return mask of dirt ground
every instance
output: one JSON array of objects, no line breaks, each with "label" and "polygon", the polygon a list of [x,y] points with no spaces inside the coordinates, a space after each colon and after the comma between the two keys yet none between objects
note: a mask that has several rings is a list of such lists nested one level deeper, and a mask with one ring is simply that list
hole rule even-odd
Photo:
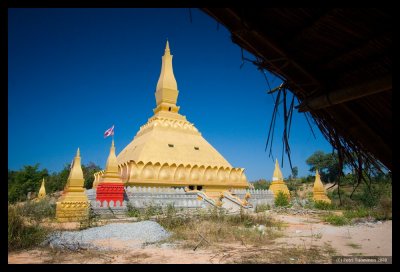
[{"label": "dirt ground", "polygon": [[[388,221],[345,226],[333,226],[322,222],[315,217],[294,215],[273,215],[277,218],[287,223],[287,227],[283,230],[283,237],[275,238],[274,243],[261,247],[257,247],[241,244],[221,244],[205,247],[201,246],[197,248],[184,248],[177,243],[155,244],[140,246],[134,249],[128,247],[129,242],[131,246],[135,241],[129,241],[125,244],[115,240],[97,241],[98,245],[105,245],[114,249],[110,251],[81,250],[77,252],[61,251],[49,248],[38,248],[16,252],[8,252],[8,264],[37,263],[92,263],[96,264],[111,263],[176,264],[207,264],[230,263],[252,263],[256,262],[277,263],[304,263],[311,259],[301,257],[305,254],[314,254],[322,252],[320,261],[313,259],[315,262],[330,263],[330,256],[392,256],[392,221]],[[330,252],[329,256],[325,252]]]}]

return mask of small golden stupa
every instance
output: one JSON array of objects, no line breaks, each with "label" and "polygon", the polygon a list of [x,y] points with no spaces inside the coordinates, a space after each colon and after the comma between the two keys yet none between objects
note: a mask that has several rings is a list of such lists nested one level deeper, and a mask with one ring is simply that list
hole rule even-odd
[{"label": "small golden stupa", "polygon": [[44,198],[45,198],[46,194],[44,179],[43,177],[42,183],[38,194],[38,199],[40,200]]},{"label": "small golden stupa", "polygon": [[280,190],[281,191],[289,197],[290,197],[290,194],[287,186],[284,182],[283,180],[283,176],[279,166],[278,160],[276,159],[275,167],[272,179],[272,182],[269,188],[274,194],[275,198]]},{"label": "small golden stupa", "polygon": [[68,178],[66,186],[62,195],[57,202],[56,211],[56,216],[57,220],[61,222],[72,221],[79,221],[88,217],[88,211],[89,203],[88,198],[84,191],[84,183],[83,172],[81,166],[81,161],[79,147],[76,155],[74,158],[73,164]]},{"label": "small golden stupa", "polygon": [[313,197],[314,201],[325,201],[323,202],[331,203],[331,201],[328,197],[326,193],[325,189],[321,181],[319,172],[316,169],[316,175],[313,190]]}]

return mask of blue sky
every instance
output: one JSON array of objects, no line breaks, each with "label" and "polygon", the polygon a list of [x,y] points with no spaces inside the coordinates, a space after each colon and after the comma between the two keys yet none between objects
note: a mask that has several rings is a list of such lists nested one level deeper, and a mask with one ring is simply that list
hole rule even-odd
[{"label": "blue sky", "polygon": [[[231,41],[229,32],[206,14],[193,8],[191,23],[188,9],[9,9],[8,28],[8,168],[16,170],[25,165],[40,163],[41,168],[57,171],[61,170],[66,163],[70,163],[79,146],[83,163],[93,162],[104,167],[108,155],[111,138],[103,139],[103,132],[114,124],[117,154],[131,141],[140,127],[152,116],[155,105],[154,93],[161,67],[161,61],[167,37],[170,43],[175,76],[178,84],[180,113],[196,126],[205,138],[235,167],[244,167],[249,181],[261,178],[271,179],[274,165],[273,161],[264,150],[273,107],[273,98],[267,94],[268,86],[264,77],[253,64],[247,63],[241,68],[241,49]],[[293,166],[298,166],[300,176],[309,174],[305,161],[316,149],[331,153],[332,149],[314,124],[315,140],[312,135],[304,116],[294,111],[290,139]],[[273,146],[273,153],[280,161],[282,149],[282,108],[278,117]],[[285,177],[291,172],[286,156],[282,170]],[[272,87],[279,86],[280,80],[270,76]],[[251,54],[245,52],[246,58],[254,58]]]}]

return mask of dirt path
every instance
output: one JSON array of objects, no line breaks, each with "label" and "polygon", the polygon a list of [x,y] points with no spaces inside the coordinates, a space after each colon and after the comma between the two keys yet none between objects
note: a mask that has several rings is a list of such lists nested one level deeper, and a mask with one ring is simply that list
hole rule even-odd
[{"label": "dirt path", "polygon": [[278,215],[277,218],[289,223],[285,233],[285,237],[276,239],[276,243],[284,243],[296,245],[304,245],[308,246],[312,245],[321,246],[329,245],[336,250],[337,254],[345,256],[353,255],[376,256],[392,256],[392,220],[378,223],[366,223],[358,225],[334,226],[323,223],[316,219],[311,217]]},{"label": "dirt path", "polygon": [[[319,220],[309,216],[287,215],[273,215],[287,223],[287,227],[284,231],[284,236],[275,239],[273,244],[263,247],[253,247],[249,245],[233,244],[221,244],[206,248],[198,248],[194,252],[193,248],[181,248],[177,245],[165,244],[144,246],[133,249],[126,244],[114,240],[98,241],[98,244],[105,245],[114,249],[110,251],[83,250],[76,252],[62,252],[48,248],[38,248],[26,251],[8,253],[8,263],[128,263],[158,264],[198,264],[221,263],[242,263],[263,261],[268,262],[292,262],[303,263],[308,261],[301,260],[304,250],[311,254],[311,248],[317,248],[326,253],[329,249],[335,255],[392,256],[392,221],[387,221],[380,223],[370,223],[351,226],[334,226],[323,223]],[[321,262],[329,263],[331,259],[325,258]],[[290,254],[294,254],[297,249],[298,255],[292,258]]]}]

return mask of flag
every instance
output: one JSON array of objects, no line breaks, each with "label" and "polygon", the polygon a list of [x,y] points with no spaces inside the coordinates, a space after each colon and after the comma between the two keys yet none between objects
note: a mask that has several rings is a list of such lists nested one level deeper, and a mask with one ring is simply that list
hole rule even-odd
[{"label": "flag", "polygon": [[104,138],[105,138],[111,135],[114,135],[114,124],[112,127],[106,130],[104,134]]}]

